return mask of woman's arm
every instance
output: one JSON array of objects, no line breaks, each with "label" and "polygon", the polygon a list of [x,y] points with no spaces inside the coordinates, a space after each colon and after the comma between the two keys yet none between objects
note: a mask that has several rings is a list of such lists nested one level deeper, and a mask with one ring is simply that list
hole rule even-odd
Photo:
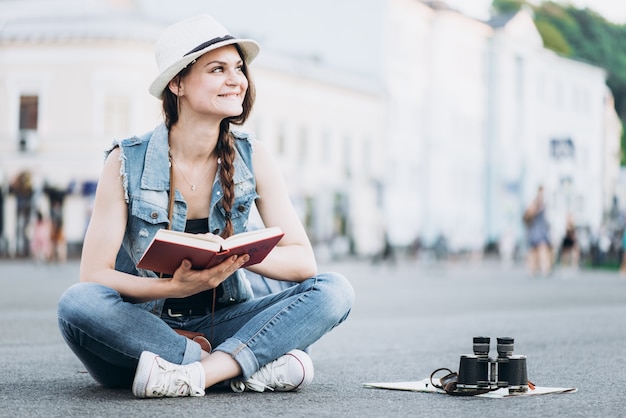
[{"label": "woman's arm", "polygon": [[313,250],[302,224],[289,198],[283,175],[277,163],[263,143],[255,140],[254,144],[253,163],[259,197],[256,203],[261,217],[266,227],[279,226],[285,234],[277,246],[266,258],[263,262],[247,268],[266,277],[283,280],[300,282],[316,275],[317,267]]},{"label": "woman's arm", "polygon": [[96,192],[93,210],[84,241],[80,269],[80,280],[99,283],[117,290],[125,297],[139,302],[171,297],[185,297],[215,287],[245,262],[244,256],[236,260],[232,258],[211,269],[200,271],[191,270],[185,263],[175,273],[173,279],[159,279],[140,277],[120,272],[115,270],[115,261],[125,233],[128,214],[128,208],[124,196],[123,187],[119,176],[121,164],[119,158],[120,150],[116,149],[111,152],[106,161]]}]

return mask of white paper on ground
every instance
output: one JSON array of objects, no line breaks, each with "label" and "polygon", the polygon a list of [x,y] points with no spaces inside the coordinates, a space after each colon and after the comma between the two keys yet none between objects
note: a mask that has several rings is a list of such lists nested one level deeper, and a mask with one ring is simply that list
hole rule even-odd
[{"label": "white paper on ground", "polygon": [[[365,387],[382,389],[399,390],[421,392],[447,394],[441,389],[436,388],[431,385],[429,377],[418,381],[392,382],[363,383]],[[535,386],[533,390],[529,389],[526,393],[514,394],[509,394],[508,388],[503,388],[483,394],[474,396],[488,398],[498,398],[513,397],[565,393],[572,393],[578,390],[575,388],[548,387]]]}]

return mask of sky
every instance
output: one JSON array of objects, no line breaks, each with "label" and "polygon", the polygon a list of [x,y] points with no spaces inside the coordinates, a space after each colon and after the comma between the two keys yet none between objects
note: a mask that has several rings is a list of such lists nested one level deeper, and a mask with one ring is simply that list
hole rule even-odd
[{"label": "sky", "polygon": [[[382,42],[376,30],[382,11],[382,2],[375,0],[317,0],[313,2],[286,0],[137,0],[147,12],[168,21],[176,20],[199,13],[210,13],[226,26],[234,35],[241,37],[250,37],[260,42],[264,53],[271,52],[319,59],[332,67],[367,77],[375,77],[381,68],[372,58],[372,51],[382,48]],[[582,8],[589,7],[611,21],[626,25],[626,0],[557,0],[557,2]],[[467,15],[482,20],[488,20],[492,0],[445,0],[449,5]],[[529,0],[538,4],[542,0]]]},{"label": "sky", "polygon": [[380,2],[368,0],[317,0],[313,2],[286,0],[160,0],[138,0],[148,12],[157,16],[175,20],[198,13],[210,13],[236,36],[253,38],[261,44],[261,58],[268,52],[321,60],[334,67],[367,77],[374,75],[377,69],[372,61],[371,51],[381,48],[382,41],[376,28],[382,12]]},{"label": "sky", "polygon": [[[556,3],[567,4],[571,4],[578,8],[588,8],[597,12],[608,20],[614,23],[622,24],[626,23],[626,1],[622,0],[578,0],[558,1]],[[444,0],[451,6],[470,16],[481,19],[487,19],[489,16],[489,11],[492,0]],[[540,3],[540,1],[533,1],[533,3]]]},{"label": "sky", "polygon": [[[235,22],[241,19],[243,15],[250,14],[254,15],[257,23],[264,24],[259,18],[264,19],[268,17],[268,11],[274,18],[284,13],[288,16],[294,12],[314,16],[319,9],[324,9],[325,18],[330,18],[341,15],[342,9],[352,9],[352,13],[348,15],[359,19],[370,10],[367,0],[362,1],[346,0],[307,2],[300,2],[293,6],[280,0],[265,0],[261,2],[236,0],[232,1],[202,0],[180,0],[173,2],[166,0],[161,0],[157,2],[153,0],[138,0],[143,4],[154,9],[154,5],[158,5],[155,9],[160,9],[163,15],[182,15],[189,11],[210,9],[219,11],[219,19],[223,21],[232,17]],[[620,24],[626,24],[626,0],[552,0],[562,4],[571,4],[579,8],[589,8],[596,11],[608,20]],[[489,18],[489,12],[492,0],[444,0],[452,7],[472,17],[485,20]],[[298,26],[297,19],[291,19],[280,16],[283,22],[291,22]],[[532,3],[539,4],[544,0],[528,0]],[[232,3],[241,5],[244,7],[234,7]],[[332,4],[329,14],[327,4]],[[244,13],[232,13],[238,9]],[[359,13],[353,13],[356,8]]]}]

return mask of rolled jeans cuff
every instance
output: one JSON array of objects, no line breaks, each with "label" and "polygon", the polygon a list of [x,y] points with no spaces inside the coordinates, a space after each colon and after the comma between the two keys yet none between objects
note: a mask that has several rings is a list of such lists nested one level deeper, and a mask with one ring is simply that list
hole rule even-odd
[{"label": "rolled jeans cuff", "polygon": [[201,359],[201,355],[202,349],[200,345],[196,342],[190,339],[186,338],[186,346],[181,365],[188,364],[202,360]]},{"label": "rolled jeans cuff", "polygon": [[221,351],[230,355],[241,367],[243,380],[247,380],[254,373],[260,368],[259,364],[252,350],[245,344],[234,338],[229,338],[214,349],[217,351]]}]

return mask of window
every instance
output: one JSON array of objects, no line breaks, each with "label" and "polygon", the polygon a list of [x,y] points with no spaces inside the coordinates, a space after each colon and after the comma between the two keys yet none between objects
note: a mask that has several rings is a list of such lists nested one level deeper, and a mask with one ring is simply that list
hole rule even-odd
[{"label": "window", "polygon": [[24,95],[20,97],[19,126],[19,142],[18,146],[20,152],[25,152],[34,150],[36,146],[38,123],[38,104],[39,100],[38,96],[28,95]]},{"label": "window", "polygon": [[299,137],[297,155],[297,159],[300,164],[307,164],[308,149],[309,149],[308,131],[306,127],[301,127]]},{"label": "window", "polygon": [[278,131],[276,143],[276,151],[278,155],[284,156],[285,154],[285,149],[286,143],[285,145],[286,139],[285,128],[282,124],[278,126]]},{"label": "window", "polygon": [[519,102],[522,102],[524,98],[524,93],[525,85],[524,75],[525,65],[523,57],[519,56],[516,56],[515,61],[515,91],[516,97]]},{"label": "window", "polygon": [[331,161],[332,150],[331,135],[328,130],[323,130],[321,142],[322,144],[320,151],[321,155],[321,161],[324,166],[330,165]]},{"label": "window", "polygon": [[369,137],[365,137],[363,141],[362,152],[362,163],[364,168],[371,173],[373,165],[373,157],[372,142]]},{"label": "window", "polygon": [[570,138],[554,138],[550,140],[550,154],[552,158],[556,160],[567,159],[575,159],[575,146],[574,141]]},{"label": "window", "polygon": [[351,138],[346,135],[343,139],[343,148],[342,152],[344,168],[344,173],[346,178],[350,179],[352,175],[352,167]]}]

